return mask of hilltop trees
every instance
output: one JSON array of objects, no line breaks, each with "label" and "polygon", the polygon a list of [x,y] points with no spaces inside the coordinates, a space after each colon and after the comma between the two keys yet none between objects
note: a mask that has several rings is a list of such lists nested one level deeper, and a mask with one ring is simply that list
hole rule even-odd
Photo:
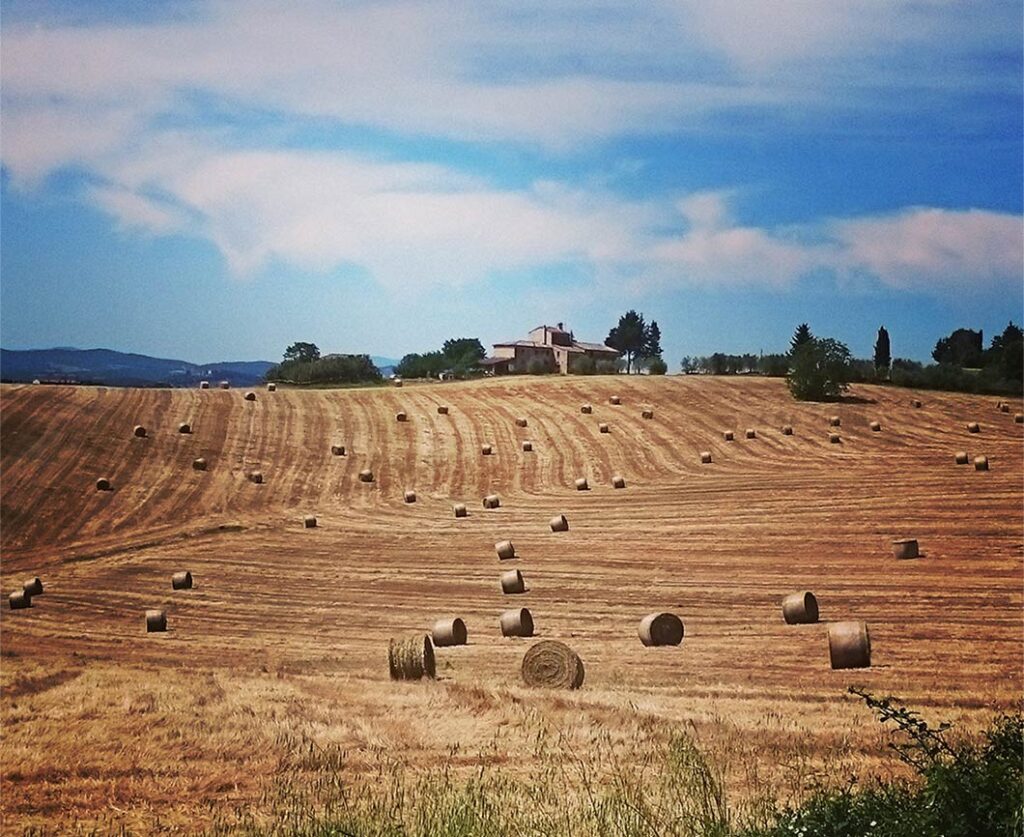
[{"label": "hilltop trees", "polygon": [[477,367],[478,363],[486,354],[479,338],[453,338],[445,341],[441,350],[424,353],[411,353],[404,356],[396,368],[396,372],[400,377],[415,378],[436,377],[444,372],[449,372],[461,378]]},{"label": "hilltop trees", "polygon": [[877,339],[874,348],[874,364],[876,371],[887,376],[891,363],[891,351],[889,334],[883,325],[879,329]]},{"label": "hilltop trees", "polygon": [[830,338],[817,338],[813,337],[792,349],[790,370],[787,376],[787,384],[794,399],[815,401],[836,400],[848,387],[852,372],[850,351],[845,344]]},{"label": "hilltop trees", "polygon": [[790,353],[794,353],[799,347],[808,343],[814,339],[807,323],[802,323],[797,328],[791,340]]},{"label": "hilltop trees", "polygon": [[290,362],[294,361],[305,362],[312,362],[320,359],[321,355],[319,348],[313,343],[309,342],[296,342],[287,347],[283,356],[283,362]]},{"label": "hilltop trees", "polygon": [[604,343],[626,357],[626,370],[628,374],[635,369],[639,371],[640,366],[639,361],[657,358],[660,359],[662,351],[660,343],[661,333],[656,321],[652,320],[650,324],[645,323],[644,316],[631,309],[620,318],[617,325],[611,329]]},{"label": "hilltop trees", "polygon": [[983,364],[983,334],[981,330],[976,331],[964,328],[958,328],[947,337],[938,340],[932,354],[933,359],[940,364],[946,363],[961,367],[980,368]]},{"label": "hilltop trees", "polygon": [[307,360],[294,356],[289,360],[287,351],[285,360],[268,370],[265,377],[269,381],[278,381],[299,384],[346,384],[379,381],[381,377],[379,371],[366,354],[353,355],[331,354],[320,358],[317,350],[317,358]]}]

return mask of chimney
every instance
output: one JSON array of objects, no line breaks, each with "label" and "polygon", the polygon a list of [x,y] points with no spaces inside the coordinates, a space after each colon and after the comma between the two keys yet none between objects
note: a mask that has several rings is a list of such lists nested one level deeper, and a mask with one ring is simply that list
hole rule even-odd
[{"label": "chimney", "polygon": [[564,324],[561,322],[557,322],[557,327],[559,331],[564,331]]}]

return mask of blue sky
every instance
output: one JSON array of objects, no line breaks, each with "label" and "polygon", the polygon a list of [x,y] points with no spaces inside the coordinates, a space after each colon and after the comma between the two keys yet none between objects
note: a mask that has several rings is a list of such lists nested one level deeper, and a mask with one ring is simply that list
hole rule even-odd
[{"label": "blue sky", "polygon": [[894,355],[926,360],[936,340],[960,325],[985,329],[986,340],[1024,312],[1022,236],[1022,8],[1020,3],[875,0],[655,0],[643,4],[574,0],[495,2],[70,2],[2,1],[0,340],[5,347],[106,347],[193,360],[275,358],[294,340],[313,340],[324,350],[393,355],[433,349],[450,336],[479,336],[485,343],[517,337],[538,323],[563,321],[583,339],[601,340],[627,307],[658,320],[671,370],[683,355],[782,350],[800,321],[868,356],[879,324],[891,331]]}]

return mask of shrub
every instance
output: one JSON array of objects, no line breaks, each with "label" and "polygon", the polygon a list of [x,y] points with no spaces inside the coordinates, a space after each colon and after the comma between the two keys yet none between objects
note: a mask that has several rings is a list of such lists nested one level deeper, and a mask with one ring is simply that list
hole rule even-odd
[{"label": "shrub", "polygon": [[595,364],[595,374],[617,374],[622,366],[622,362],[618,360],[598,360]]},{"label": "shrub", "polygon": [[812,338],[796,348],[791,355],[791,364],[787,379],[787,384],[794,398],[801,400],[836,400],[842,392],[846,391],[851,375],[851,356],[848,348],[840,342],[829,338]]},{"label": "shrub", "polygon": [[648,371],[650,375],[665,375],[667,372],[667,363],[659,356],[651,360],[648,365]]},{"label": "shrub", "polygon": [[586,354],[571,361],[570,366],[570,371],[575,374],[586,375],[591,375],[595,374],[596,368],[596,364],[594,359]]}]

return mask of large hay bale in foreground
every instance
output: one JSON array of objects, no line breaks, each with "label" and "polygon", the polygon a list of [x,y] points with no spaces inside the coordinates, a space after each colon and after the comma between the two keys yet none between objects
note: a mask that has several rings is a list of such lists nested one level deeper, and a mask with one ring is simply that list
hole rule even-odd
[{"label": "large hay bale in foreground", "polygon": [[178,590],[187,589],[191,589],[193,586],[193,578],[190,571],[180,571],[172,574],[172,589]]},{"label": "large hay bale in foreground", "polygon": [[453,511],[454,517],[459,518],[463,518],[468,516],[468,510],[466,504],[462,503],[453,504]]},{"label": "large hay bale in foreground", "polygon": [[251,402],[256,402],[256,393],[253,391],[247,391],[244,395],[244,400]]},{"label": "large hay bale in foreground", "polygon": [[518,557],[513,544],[510,540],[503,540],[495,543],[495,550],[497,555],[500,560],[510,560]]},{"label": "large hay bale in foreground", "polygon": [[986,456],[979,456],[974,458],[974,466],[976,471],[989,471],[989,464],[988,460]]},{"label": "large hay bale in foreground", "polygon": [[439,405],[437,408],[437,414],[442,415],[449,415],[449,407],[446,405]]},{"label": "large hay bale in foreground", "polygon": [[919,545],[917,539],[897,539],[892,541],[892,552],[895,559],[911,559],[919,557]]},{"label": "large hay bale in foreground", "polygon": [[841,426],[841,417],[837,415],[830,416],[829,422],[830,426],[837,427]]},{"label": "large hay bale in foreground", "polygon": [[653,613],[646,616],[640,621],[638,628],[638,635],[643,645],[648,647],[663,646],[677,646],[682,642],[684,634],[684,626],[682,621],[676,614],[667,613]]},{"label": "large hay bale in foreground", "polygon": [[783,617],[786,624],[808,624],[818,622],[819,614],[818,604],[815,595],[808,591],[801,591],[785,595],[782,604]]},{"label": "large hay bale in foreground", "polygon": [[488,456],[492,455],[493,449],[492,444],[485,444],[481,446],[481,454],[484,456]]},{"label": "large hay bale in foreground", "polygon": [[42,595],[44,591],[42,582],[40,577],[33,577],[23,582],[23,591],[31,597]]},{"label": "large hay bale in foreground", "polygon": [[700,459],[702,464],[710,464],[712,461],[712,454],[708,451],[701,451],[700,454]]},{"label": "large hay bale in foreground", "polygon": [[140,438],[145,438],[147,435],[147,430],[144,426],[140,425],[135,425],[133,429],[133,436]]},{"label": "large hay bale in foreground", "polygon": [[167,625],[167,619],[165,610],[152,609],[145,611],[146,632],[162,632],[166,631]]},{"label": "large hay bale in foreground", "polygon": [[499,621],[502,635],[506,637],[529,637],[534,635],[534,625],[530,611],[526,608],[520,608],[506,611],[500,615]]},{"label": "large hay bale in foreground", "polygon": [[880,422],[876,421],[871,421],[869,424],[870,430],[873,432],[881,432],[881,427]]},{"label": "large hay bale in foreground", "polygon": [[111,491],[112,487],[111,482],[106,478],[98,478],[96,481],[96,490],[101,491]]},{"label": "large hay bale in foreground", "polygon": [[200,457],[193,460],[192,466],[193,470],[201,471],[205,471],[207,468],[207,461],[204,457]]},{"label": "large hay bale in foreground", "polygon": [[552,532],[563,532],[569,530],[569,525],[566,516],[562,513],[551,518],[549,524]]},{"label": "large hay bale in foreground", "polygon": [[782,434],[786,436],[793,436],[793,427],[790,425],[784,425],[781,429]]},{"label": "large hay bale in foreground", "polygon": [[416,491],[412,490],[406,490],[403,496],[404,502],[408,504],[415,503],[417,499]]},{"label": "large hay bale in foreground", "polygon": [[337,456],[346,456],[346,449],[345,445],[339,444],[332,444],[330,448],[332,455]]},{"label": "large hay bale in foreground", "polygon": [[522,441],[522,452],[533,452],[533,446],[531,441]]},{"label": "large hay bale in foreground", "polygon": [[525,592],[525,583],[521,571],[517,570],[510,570],[502,573],[500,577],[500,583],[503,594],[520,594]]},{"label": "large hay bale in foreground", "polygon": [[396,421],[400,423],[407,422],[407,415],[404,411],[400,411],[396,413]]},{"label": "large hay bale in foreground", "polygon": [[388,656],[390,676],[392,680],[420,680],[425,676],[429,678],[436,678],[436,663],[430,635],[417,635],[403,639],[393,639],[389,640]]},{"label": "large hay bale in foreground", "polygon": [[581,477],[576,479],[574,483],[576,490],[581,491],[585,491],[589,490],[589,486],[588,481],[585,477]]},{"label": "large hay bale in foreground", "polygon": [[465,622],[460,618],[446,618],[435,621],[431,633],[433,644],[437,647],[449,647],[467,644],[468,634]]},{"label": "large hay bale in foreground", "polygon": [[192,429],[190,424],[184,422],[179,424],[178,429],[179,434],[185,434],[187,435],[192,433]]},{"label": "large hay bale in foreground", "polygon": [[23,590],[12,592],[9,596],[9,608],[12,610],[29,608],[32,607],[32,596]]},{"label": "large hay bale in foreground", "polygon": [[976,422],[970,422],[967,426],[968,432],[974,434],[980,433],[980,425]]},{"label": "large hay bale in foreground", "polygon": [[1014,422],[1020,424],[1024,423],[1024,413],[1016,413],[1014,416]]},{"label": "large hay bale in foreground", "polygon": [[304,528],[317,528],[317,519],[313,514],[309,514],[304,516],[303,521]]},{"label": "large hay bale in foreground", "polygon": [[374,475],[371,469],[364,469],[359,472],[358,478],[361,482],[368,483],[372,483],[374,480]]},{"label": "large hay bale in foreground", "polygon": [[563,643],[551,640],[544,640],[533,645],[524,656],[521,669],[522,679],[527,686],[545,688],[577,689],[583,684],[585,677],[584,665],[577,653]]},{"label": "large hay bale in foreground", "polygon": [[491,494],[484,497],[482,503],[484,509],[495,509],[500,507],[500,497],[496,494]]},{"label": "large hay bale in foreground", "polygon": [[583,414],[592,414],[592,405],[588,404],[582,404],[579,411]]},{"label": "large hay bale in foreground", "polygon": [[647,409],[641,411],[641,415],[642,419],[650,420],[654,418],[654,414],[653,410]]},{"label": "large hay bale in foreground", "polygon": [[969,454],[965,451],[959,451],[955,453],[955,464],[962,465],[968,464],[969,460]]},{"label": "large hay bale in foreground", "polygon": [[865,668],[871,666],[871,645],[868,627],[864,621],[835,622],[828,626],[828,643],[831,669]]},{"label": "large hay bale in foreground", "polygon": [[624,489],[626,485],[624,478],[620,475],[612,475],[612,484],[613,488],[618,489]]},{"label": "large hay bale in foreground", "polygon": [[519,417],[515,419],[515,426],[524,428],[528,426],[527,418],[523,417]]}]

